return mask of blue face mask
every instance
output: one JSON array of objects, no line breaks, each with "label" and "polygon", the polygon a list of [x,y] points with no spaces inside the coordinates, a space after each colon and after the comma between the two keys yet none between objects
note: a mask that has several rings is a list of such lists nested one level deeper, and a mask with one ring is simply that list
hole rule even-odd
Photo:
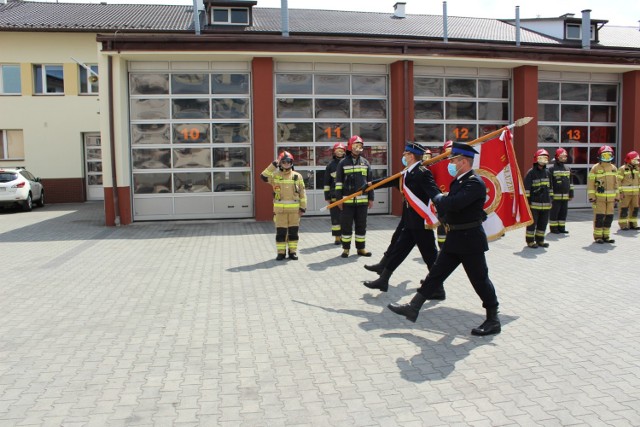
[{"label": "blue face mask", "polygon": [[403,156],[401,160],[403,166],[406,167],[408,166],[406,158]]},{"label": "blue face mask", "polygon": [[455,164],[451,163],[449,163],[447,167],[448,173],[453,177],[455,177],[457,173],[457,168]]}]

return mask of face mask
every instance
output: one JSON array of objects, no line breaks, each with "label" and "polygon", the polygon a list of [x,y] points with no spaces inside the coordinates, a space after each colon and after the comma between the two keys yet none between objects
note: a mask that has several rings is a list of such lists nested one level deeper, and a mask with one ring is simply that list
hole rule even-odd
[{"label": "face mask", "polygon": [[605,152],[601,154],[600,159],[603,162],[609,162],[613,161],[614,156],[612,155],[614,154],[607,152]]},{"label": "face mask", "polygon": [[286,170],[291,169],[293,165],[292,162],[281,162],[281,167]]},{"label": "face mask", "polygon": [[406,158],[406,157],[403,156],[401,160],[403,166],[405,167],[409,166],[408,165]]},{"label": "face mask", "polygon": [[542,166],[544,166],[548,164],[548,158],[545,156],[539,156],[537,159],[537,163]]},{"label": "face mask", "polygon": [[447,167],[448,172],[452,177],[456,177],[457,173],[457,168],[455,164],[451,163],[449,163]]}]

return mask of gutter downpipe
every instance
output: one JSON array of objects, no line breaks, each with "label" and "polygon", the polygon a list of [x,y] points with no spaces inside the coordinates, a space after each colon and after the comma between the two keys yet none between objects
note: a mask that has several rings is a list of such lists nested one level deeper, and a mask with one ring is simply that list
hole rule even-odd
[{"label": "gutter downpipe", "polygon": [[200,0],[193,0],[193,19],[195,31],[196,36],[201,34],[200,25],[199,13],[198,6],[198,1]]},{"label": "gutter downpipe", "polygon": [[111,154],[110,158],[111,162],[111,168],[113,191],[114,215],[114,225],[119,226],[121,222],[120,221],[119,199],[117,181],[115,152],[114,117],[113,70],[113,65],[112,56],[108,55],[108,73],[109,95],[108,105],[109,107],[109,118],[110,148]]},{"label": "gutter downpipe", "polygon": [[282,36],[285,37],[289,37],[289,22],[288,1],[286,0],[281,0],[281,16]]},{"label": "gutter downpipe", "polygon": [[448,23],[447,6],[447,2],[443,0],[443,40],[445,43],[448,42]]},{"label": "gutter downpipe", "polygon": [[516,6],[515,10],[516,26],[516,46],[520,46],[520,38],[521,34],[520,21],[520,13],[519,6]]},{"label": "gutter downpipe", "polygon": [[591,45],[590,38],[591,40],[591,23],[590,14],[591,10],[589,9],[581,10],[582,14],[582,20],[581,24],[582,36],[582,49],[589,50]]}]

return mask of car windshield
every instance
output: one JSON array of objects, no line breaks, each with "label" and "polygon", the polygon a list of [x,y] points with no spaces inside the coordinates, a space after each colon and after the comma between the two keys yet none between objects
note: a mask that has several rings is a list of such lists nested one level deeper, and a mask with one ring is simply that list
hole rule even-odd
[{"label": "car windshield", "polygon": [[4,183],[13,181],[17,179],[18,177],[17,173],[5,172],[0,172],[0,183]]}]

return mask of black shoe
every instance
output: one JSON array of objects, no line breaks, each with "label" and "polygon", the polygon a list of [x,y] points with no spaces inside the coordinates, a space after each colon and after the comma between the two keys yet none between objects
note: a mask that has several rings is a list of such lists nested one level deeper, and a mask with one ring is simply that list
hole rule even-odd
[{"label": "black shoe", "polygon": [[442,290],[437,290],[433,291],[426,295],[425,296],[426,300],[431,300],[444,301],[446,298],[446,294],[443,288]]},{"label": "black shoe", "polygon": [[568,234],[570,232],[564,229],[562,229],[561,228],[560,233],[564,234]]},{"label": "black shoe", "polygon": [[384,269],[381,274],[379,278],[373,281],[365,281],[364,284],[367,288],[372,289],[377,289],[383,292],[388,292],[389,283],[388,281],[392,273],[390,270]]},{"label": "black shoe", "polygon": [[276,261],[281,261],[285,259],[285,254],[279,253],[276,258]]},{"label": "black shoe", "polygon": [[384,269],[384,265],[380,263],[376,264],[370,265],[364,265],[364,267],[366,270],[374,272],[380,275]]},{"label": "black shoe", "polygon": [[600,239],[595,239],[595,243],[599,244],[603,244],[605,241],[603,239],[599,238]]},{"label": "black shoe", "polygon": [[341,242],[341,237],[337,236],[336,236],[334,240],[334,245],[341,245],[342,241]]},{"label": "black shoe", "polygon": [[420,310],[426,299],[424,296],[417,292],[409,304],[398,304],[392,303],[388,304],[388,308],[395,313],[406,317],[410,321],[414,323],[416,322]]},{"label": "black shoe", "polygon": [[549,243],[543,242],[537,242],[538,247],[547,248],[549,247]]},{"label": "black shoe", "polygon": [[293,261],[298,260],[298,257],[296,253],[289,253],[289,259],[293,260],[295,260]]},{"label": "black shoe", "polygon": [[343,251],[341,255],[342,258],[348,258],[349,254],[349,249],[343,249]]},{"label": "black shoe", "polygon": [[607,238],[601,239],[605,242],[603,243],[615,243],[615,240],[613,239]]},{"label": "black shoe", "polygon": [[477,336],[483,336],[497,334],[501,333],[501,325],[499,320],[495,319],[490,320],[486,319],[480,326],[476,328],[472,329],[471,334]]},{"label": "black shoe", "polygon": [[538,246],[539,245],[535,242],[528,242],[527,245],[529,248],[537,248]]}]

